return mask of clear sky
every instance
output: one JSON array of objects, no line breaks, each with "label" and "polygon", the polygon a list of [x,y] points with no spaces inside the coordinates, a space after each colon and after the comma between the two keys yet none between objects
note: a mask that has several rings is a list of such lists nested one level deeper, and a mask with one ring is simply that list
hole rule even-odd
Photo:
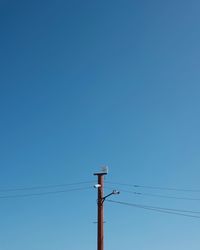
[{"label": "clear sky", "polygon": [[[151,1],[119,0],[96,1],[86,0],[59,0],[55,1],[35,0],[24,1],[0,0],[0,190],[5,189],[90,181],[93,183],[60,188],[59,190],[91,186],[97,182],[93,174],[103,164],[109,165],[109,174],[105,180],[113,182],[192,189],[200,189],[200,115],[200,27],[200,2],[196,0]],[[34,197],[1,198],[6,195],[14,195],[40,192],[45,190],[29,190],[0,193],[0,250],[72,250],[96,250],[96,204],[96,189],[81,190],[81,191]],[[200,219],[190,218],[158,213],[112,203],[105,203],[105,249],[114,250],[129,249],[146,250],[199,250],[200,241],[199,236]],[[150,196],[139,196],[121,192],[120,196],[112,197],[117,201],[126,201],[132,203],[195,210],[200,210],[200,201],[167,199]],[[140,190],[141,192],[199,198],[200,193],[193,194],[158,190]],[[125,188],[116,184],[116,189]]]}]

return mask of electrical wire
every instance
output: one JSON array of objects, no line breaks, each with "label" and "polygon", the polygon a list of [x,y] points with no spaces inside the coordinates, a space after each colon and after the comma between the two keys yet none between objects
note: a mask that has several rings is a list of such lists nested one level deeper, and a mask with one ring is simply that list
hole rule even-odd
[{"label": "electrical wire", "polygon": [[131,184],[116,182],[107,182],[107,181],[104,183],[111,184],[125,186],[137,188],[153,189],[164,190],[172,191],[187,192],[200,192],[200,189],[185,189],[170,187],[165,187],[155,186],[141,185],[135,184]]},{"label": "electrical wire", "polygon": [[167,210],[177,212],[189,213],[200,214],[200,211],[185,210],[181,209],[177,209],[162,207],[153,206],[145,205],[140,205],[142,206],[154,209]]},{"label": "electrical wire", "polygon": [[142,196],[146,196],[160,198],[174,199],[179,200],[185,200],[196,201],[200,201],[200,198],[183,197],[173,196],[167,195],[155,194],[149,193],[137,192],[128,190],[120,189],[119,188],[120,192],[129,193],[135,195]]},{"label": "electrical wire", "polygon": [[41,196],[53,194],[57,194],[71,192],[84,190],[91,189],[91,187],[83,187],[81,188],[77,188],[64,190],[52,191],[44,192],[36,193],[22,194],[10,195],[0,196],[0,199],[18,198],[24,198],[37,196]]},{"label": "electrical wire", "polygon": [[[130,206],[132,207],[141,208],[147,210],[149,210],[162,213],[177,215],[186,217],[190,217],[200,219],[200,216],[196,215],[189,214],[186,214],[180,211],[185,211],[185,212],[187,211],[189,213],[189,211],[187,210],[182,210],[173,209],[165,208],[167,209],[157,207],[147,206],[138,204],[130,203],[119,201],[109,200],[105,200],[108,202],[116,203],[122,205]],[[200,213],[200,212],[196,212],[192,211],[190,213],[192,212],[195,213]],[[178,212],[179,211],[181,212]]]},{"label": "electrical wire", "polygon": [[0,192],[7,192],[24,191],[33,190],[44,189],[57,188],[61,187],[72,186],[86,184],[93,183],[93,181],[86,181],[82,182],[68,183],[63,184],[47,185],[36,186],[28,187],[11,188],[4,189],[0,189]]}]

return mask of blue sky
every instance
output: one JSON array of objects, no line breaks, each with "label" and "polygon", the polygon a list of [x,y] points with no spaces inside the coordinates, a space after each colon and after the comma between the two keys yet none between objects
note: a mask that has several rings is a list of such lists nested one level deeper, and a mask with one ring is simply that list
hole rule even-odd
[{"label": "blue sky", "polygon": [[[0,152],[0,189],[90,181],[96,181],[92,174],[103,164],[110,166],[107,181],[146,185],[198,189],[200,173],[200,139],[199,126],[200,95],[199,46],[200,42],[199,17],[200,1],[125,1],[98,1],[94,0],[54,1],[22,1],[0,0],[0,26],[1,30],[0,49]],[[92,189],[69,193],[37,197],[1,199],[0,248],[6,250],[54,250],[75,249],[92,250],[96,248],[96,225],[92,222],[96,221],[96,191]],[[109,203],[105,203],[105,221],[105,249],[115,250],[124,249],[152,250],[199,249],[199,220],[152,212]],[[117,200],[149,205],[200,210],[200,202],[163,199],[152,197],[140,197],[122,193],[113,199]],[[195,197],[190,194],[171,193],[167,195],[177,195]],[[2,192],[1,196],[11,194]],[[153,191],[159,195],[162,191]],[[115,184],[118,189],[123,188]],[[93,184],[84,184],[83,187]]]}]

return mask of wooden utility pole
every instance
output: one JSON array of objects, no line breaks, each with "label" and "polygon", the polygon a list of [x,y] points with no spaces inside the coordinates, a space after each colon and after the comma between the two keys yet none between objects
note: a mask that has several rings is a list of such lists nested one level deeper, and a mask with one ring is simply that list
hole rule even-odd
[{"label": "wooden utility pole", "polygon": [[97,204],[98,208],[97,210],[98,216],[97,214],[98,219],[97,228],[97,250],[104,250],[104,175],[108,174],[106,173],[108,172],[102,172],[98,173],[93,174],[96,175],[98,178],[98,183],[96,186],[98,189],[98,193]]},{"label": "wooden utility pole", "polygon": [[97,250],[104,250],[104,201],[105,201],[107,197],[118,194],[121,192],[114,190],[110,193],[105,196],[104,195],[104,176],[107,175],[108,171],[108,167],[104,167],[101,172],[97,173],[93,173],[98,177],[98,184],[94,185],[96,186],[94,187],[98,189],[97,206],[98,207],[97,210],[98,215],[97,216],[98,220],[97,225]]}]

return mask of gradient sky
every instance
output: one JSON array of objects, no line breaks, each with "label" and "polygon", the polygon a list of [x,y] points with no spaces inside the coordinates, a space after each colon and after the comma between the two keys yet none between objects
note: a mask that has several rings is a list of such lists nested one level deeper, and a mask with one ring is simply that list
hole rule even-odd
[{"label": "gradient sky", "polygon": [[[22,1],[0,0],[0,153],[0,189],[90,181],[97,182],[93,174],[103,164],[110,166],[106,181],[146,185],[198,189],[200,176],[200,51],[199,47],[200,41],[200,2],[196,0],[151,1],[119,0],[100,1],[92,0]],[[0,199],[0,250],[60,250],[73,249],[92,250],[96,249],[96,202],[96,189],[86,190],[63,194],[24,198]],[[157,213],[105,202],[105,249],[114,250],[130,249],[145,250],[199,250],[200,241],[199,236],[200,220]],[[121,192],[120,196],[113,198],[117,201],[125,201],[141,204],[196,210],[200,210],[200,202],[165,199],[150,197],[139,197]],[[187,196],[191,197],[191,193],[166,192],[170,195]],[[145,190],[147,192],[161,194],[161,191]],[[10,194],[1,191],[1,196]],[[93,183],[80,186],[93,186]],[[115,184],[116,189],[123,188]],[[200,193],[196,193],[197,199]]]}]

